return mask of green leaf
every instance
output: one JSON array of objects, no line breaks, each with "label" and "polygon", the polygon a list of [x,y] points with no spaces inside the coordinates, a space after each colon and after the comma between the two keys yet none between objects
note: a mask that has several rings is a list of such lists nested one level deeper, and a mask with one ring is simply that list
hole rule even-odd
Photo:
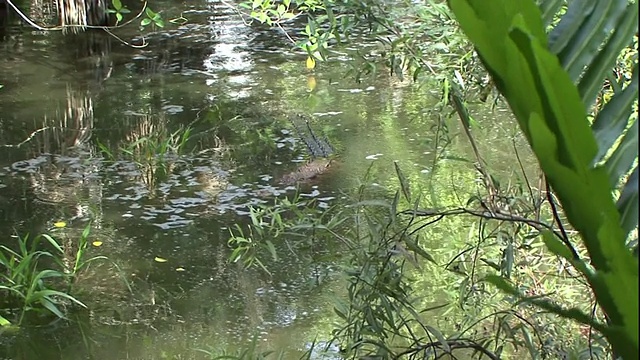
[{"label": "green leaf", "polygon": [[627,235],[638,226],[639,206],[640,203],[638,185],[639,181],[638,172],[638,167],[636,166],[623,189],[616,205],[621,217],[621,222],[625,235]]},{"label": "green leaf", "polygon": [[[574,0],[570,5],[567,10],[565,15],[561,18],[560,22],[556,25],[549,35],[549,50],[556,54],[560,52],[568,45],[571,40],[579,31],[583,23],[590,15],[592,13],[596,3],[591,0]],[[550,15],[555,16],[556,12]]]},{"label": "green leaf", "polygon": [[638,8],[637,4],[629,4],[623,15],[623,20],[618,20],[614,32],[607,40],[606,44],[600,48],[597,55],[591,62],[587,64],[587,69],[579,81],[578,88],[584,103],[589,107],[594,101],[602,88],[603,82],[609,73],[611,69],[616,63],[618,55],[632,40],[638,29]]},{"label": "green leaf", "polygon": [[9,321],[5,318],[0,315],[0,327],[6,327],[11,325],[11,322]]},{"label": "green leaf", "polygon": [[574,308],[570,309],[564,309],[550,302],[544,298],[536,297],[525,297],[514,287],[502,277],[493,275],[489,275],[484,279],[501,290],[516,297],[521,299],[520,303],[528,302],[550,311],[564,317],[579,321],[580,322],[591,325],[599,331],[608,332],[605,326],[592,320],[592,317],[579,310]]},{"label": "green leaf", "polygon": [[620,178],[629,172],[638,157],[638,122],[636,120],[631,127],[626,133],[621,142],[609,159],[605,162],[605,167],[609,176],[609,181],[612,186],[617,184]]},{"label": "green leaf", "polygon": [[44,297],[39,300],[40,304],[51,312],[59,318],[67,320],[67,318],[51,300],[45,297]]},{"label": "green leaf", "polygon": [[443,350],[445,350],[445,352],[450,353],[451,351],[451,347],[450,347],[448,342],[445,338],[443,334],[435,328],[431,326],[424,324],[425,327],[429,332],[430,333],[435,336],[438,341],[442,346]]},{"label": "green leaf", "polygon": [[412,251],[416,253],[428,261],[429,261],[437,265],[437,263],[433,256],[431,255],[423,249],[417,244],[417,241],[413,241],[409,236],[403,236],[404,242],[408,250]]},{"label": "green leaf", "polygon": [[258,15],[257,20],[258,20],[262,23],[268,22],[270,19],[265,12],[259,12]]},{"label": "green leaf", "polygon": [[592,278],[592,271],[582,260],[574,258],[572,253],[566,244],[565,244],[557,238],[553,232],[547,230],[542,232],[543,237],[543,241],[549,250],[555,255],[563,258],[569,262],[573,266],[581,272],[588,278]]},{"label": "green leaf", "polygon": [[121,9],[122,9],[122,4],[120,0],[112,0],[112,4],[115,10],[118,11]]},{"label": "green leaf", "polygon": [[[569,78],[567,73],[561,68],[556,57],[542,47],[542,44],[531,37],[521,28],[516,28],[509,34],[526,61],[529,73],[534,81],[534,86],[529,90],[536,91],[542,111],[534,111],[550,130],[553,134],[539,135],[539,139],[555,137],[557,148],[550,158],[541,159],[537,153],[539,160],[559,161],[561,165],[574,170],[581,176],[585,176],[587,168],[592,161],[597,152],[597,145],[586,120],[586,112],[577,90]],[[527,106],[526,102],[520,106]],[[527,117],[530,123],[531,119]]]},{"label": "green leaf", "polygon": [[565,3],[565,0],[542,0],[539,5],[541,11],[544,24],[547,25],[551,24],[555,16]]},{"label": "green leaf", "polygon": [[56,249],[59,254],[64,254],[64,251],[61,245],[53,238],[50,235],[46,234],[42,234],[41,236],[46,240]]},{"label": "green leaf", "polygon": [[502,259],[503,259],[501,269],[502,274],[508,279],[511,275],[513,269],[514,261],[514,250],[513,243],[510,241],[504,249]]},{"label": "green leaf", "polygon": [[[573,82],[577,81],[584,70],[585,66],[591,62],[597,53],[601,45],[618,23],[620,16],[624,13],[628,0],[593,1],[588,2],[596,4],[588,16],[583,19],[578,30],[557,55],[562,63],[562,67],[566,69]],[[570,7],[575,3],[582,6],[581,1],[576,1],[570,5]]]},{"label": "green leaf", "polygon": [[[586,105],[573,82],[598,59],[598,51],[611,32],[627,4],[627,0],[599,1],[580,24],[575,34],[558,53],[568,72],[562,67],[557,57],[548,50],[543,26],[529,19],[540,15],[530,8],[534,1],[510,1],[450,0],[450,4],[461,26],[472,42],[499,90],[505,96],[561,204],[570,223],[580,234],[589,254],[591,269],[583,262],[572,258],[566,246],[550,235],[544,238],[550,250],[568,258],[586,274],[600,306],[609,316],[611,325],[598,328],[608,339],[617,353],[625,358],[636,358],[638,353],[638,263],[624,244],[625,237],[619,213],[613,198],[609,177],[603,167],[593,168],[594,159],[598,153],[598,147],[586,117]],[[576,309],[564,309],[549,302],[533,301],[536,305],[561,315],[589,324],[590,318]],[[618,164],[628,164],[630,145],[620,149],[619,161],[609,169],[629,168]],[[493,279],[506,291],[514,292],[504,281]],[[566,29],[577,29],[573,24],[565,22]],[[630,135],[626,144],[638,142]],[[571,3],[580,6],[586,4],[577,0]],[[592,76],[590,82],[594,82],[597,76]],[[572,13],[579,19],[579,13]]]},{"label": "green leaf", "polygon": [[400,198],[400,192],[396,190],[393,200],[390,205],[389,213],[390,219],[392,223],[395,223],[397,218],[398,212],[398,206]]},{"label": "green leaf", "polygon": [[151,24],[152,20],[148,18],[145,18],[141,20],[141,26],[146,26],[150,24]]},{"label": "green leaf", "polygon": [[267,240],[265,242],[270,253],[272,257],[273,261],[278,261],[277,251],[276,251],[275,247],[271,241]]},{"label": "green leaf", "polygon": [[52,296],[61,297],[67,299],[84,308],[86,308],[86,305],[85,305],[74,297],[66,293],[54,290],[46,289],[44,290],[38,291],[37,296],[39,298],[43,298],[47,297],[48,298]]},{"label": "green leaf", "polygon": [[[591,127],[597,142],[599,150],[598,154],[595,158],[593,164],[601,161],[610,149],[623,134],[628,125],[634,102],[637,101],[638,93],[638,64],[636,63],[633,72],[630,84],[623,90],[613,96],[610,100],[597,115]],[[611,184],[613,187],[617,181]]]},{"label": "green leaf", "polygon": [[334,311],[338,316],[339,317],[344,320],[347,321],[347,317],[345,313],[344,313],[336,307],[333,308]]},{"label": "green leaf", "polygon": [[400,168],[397,161],[394,162],[394,167],[399,180],[402,192],[407,202],[411,202],[411,198],[410,185],[408,180],[403,173]]}]

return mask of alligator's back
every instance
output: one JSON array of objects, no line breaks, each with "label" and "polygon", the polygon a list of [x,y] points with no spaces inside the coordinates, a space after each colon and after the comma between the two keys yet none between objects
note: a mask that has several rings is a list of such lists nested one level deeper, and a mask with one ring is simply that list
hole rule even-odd
[{"label": "alligator's back", "polygon": [[300,182],[304,182],[315,178],[319,175],[326,173],[333,161],[332,158],[334,153],[334,149],[329,143],[327,137],[320,137],[316,135],[311,126],[308,117],[300,114],[296,114],[288,117],[299,139],[304,142],[311,158],[309,162],[300,166],[294,171],[281,176],[278,182],[284,185],[292,185]]},{"label": "alligator's back", "polygon": [[307,181],[316,178],[316,177],[325,173],[329,170],[332,160],[328,159],[315,159],[301,166],[293,172],[285,174],[279,179],[279,183],[286,185],[293,185],[297,183]]}]

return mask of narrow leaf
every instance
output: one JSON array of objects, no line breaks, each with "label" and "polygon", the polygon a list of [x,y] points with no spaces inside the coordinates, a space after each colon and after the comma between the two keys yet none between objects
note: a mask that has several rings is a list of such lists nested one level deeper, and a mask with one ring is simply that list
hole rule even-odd
[{"label": "narrow leaf", "polygon": [[582,22],[580,30],[571,39],[568,44],[558,55],[561,61],[563,67],[570,75],[572,81],[576,82],[584,70],[584,67],[591,62],[604,40],[609,36],[611,31],[615,28],[619,18],[624,12],[628,0],[609,0],[607,1],[593,1],[597,4],[586,21]]},{"label": "narrow leaf", "polygon": [[400,168],[397,161],[395,161],[394,164],[395,170],[397,175],[400,182],[402,192],[407,202],[411,202],[411,198],[410,185],[408,180],[403,173]]},{"label": "narrow leaf", "polygon": [[629,120],[633,107],[633,103],[637,101],[638,91],[638,64],[636,63],[633,73],[631,82],[622,92],[615,94],[597,115],[591,127],[599,147],[598,155],[594,158],[594,163],[600,162],[617,140],[621,137],[628,125]]},{"label": "narrow leaf", "polygon": [[444,350],[448,353],[452,352],[451,351],[450,345],[441,332],[436,329],[435,328],[425,324],[423,324],[425,327],[429,332],[430,333],[436,337],[436,338],[441,344]]},{"label": "narrow leaf", "polygon": [[[591,0],[576,0],[571,2],[566,12],[562,17],[560,21],[554,28],[549,35],[549,50],[556,54],[560,53],[567,45],[576,34],[584,23],[592,13],[595,6],[595,2]],[[553,17],[555,13],[545,15]]]},{"label": "narrow leaf", "polygon": [[616,185],[622,176],[630,171],[634,163],[638,158],[638,121],[634,121],[633,125],[626,133],[621,142],[609,159],[605,162],[605,167],[609,176],[609,180],[612,187]]},{"label": "narrow leaf", "polygon": [[627,181],[619,198],[617,203],[617,207],[621,217],[621,224],[626,236],[635,228],[637,227],[638,223],[640,198],[639,197],[638,184],[639,180],[638,173],[638,167],[636,167]]},{"label": "narrow leaf", "polygon": [[43,297],[39,302],[44,307],[54,314],[59,318],[67,320],[67,318],[49,298]]},{"label": "narrow leaf", "polygon": [[11,322],[9,321],[5,318],[0,315],[0,327],[6,327],[11,325]]},{"label": "narrow leaf", "polygon": [[550,25],[554,19],[555,16],[564,4],[564,0],[545,0],[540,3],[540,9],[542,13],[542,17],[545,25]]},{"label": "narrow leaf", "polygon": [[[588,63],[588,66],[578,85],[579,91],[584,102],[587,107],[591,106],[602,89],[603,81],[616,63],[618,56],[623,49],[630,44],[638,29],[638,8],[637,4],[629,4],[622,18],[617,24],[614,32],[603,47],[599,50],[597,55],[593,60]],[[637,75],[635,81],[637,82]]]}]

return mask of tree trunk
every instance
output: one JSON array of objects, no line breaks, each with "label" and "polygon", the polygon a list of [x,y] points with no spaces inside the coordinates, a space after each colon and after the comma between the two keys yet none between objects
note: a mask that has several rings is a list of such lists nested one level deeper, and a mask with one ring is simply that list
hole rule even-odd
[{"label": "tree trunk", "polygon": [[61,26],[65,27],[65,30],[76,33],[80,31],[84,31],[87,26],[104,26],[108,25],[108,6],[106,0],[57,0],[58,9]]}]

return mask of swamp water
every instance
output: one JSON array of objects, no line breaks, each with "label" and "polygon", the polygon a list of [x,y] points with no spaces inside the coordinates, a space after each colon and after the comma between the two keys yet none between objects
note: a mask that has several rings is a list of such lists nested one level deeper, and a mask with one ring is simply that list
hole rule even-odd
[{"label": "swamp water", "polygon": [[[294,197],[297,187],[277,181],[308,161],[308,152],[287,118],[296,112],[310,115],[310,125],[329,140],[339,157],[326,173],[299,187],[301,202],[313,199],[319,213],[348,205],[347,197],[368,173],[383,195],[391,195],[398,187],[393,162],[397,159],[413,182],[437,182],[431,193],[438,197],[438,188],[459,185],[456,179],[469,180],[466,192],[473,192],[474,173],[469,148],[456,118],[432,112],[439,100],[440,89],[414,86],[382,74],[358,83],[347,73],[349,54],[357,49],[345,49],[312,71],[305,69],[305,55],[292,51],[283,33],[247,26],[220,2],[192,1],[180,8],[175,2],[157,1],[167,20],[182,15],[189,21],[182,25],[172,24],[148,36],[149,47],[135,50],[102,33],[68,36],[24,28],[13,16],[0,41],[0,218],[1,244],[14,244],[13,234],[50,233],[70,248],[91,221],[90,256],[105,255],[119,266],[131,285],[131,292],[110,264],[96,262],[78,279],[75,293],[91,310],[72,313],[72,321],[20,330],[17,334],[0,334],[0,359],[166,359],[207,358],[195,349],[233,351],[246,345],[253,335],[261,348],[287,349],[287,358],[296,358],[314,342],[328,340],[335,321],[332,308],[334,299],[345,294],[341,274],[345,246],[333,238],[312,241],[289,234],[273,239],[278,256],[274,261],[267,252],[263,260],[271,273],[230,263],[229,233],[238,224],[246,228],[249,206],[273,204],[274,198]],[[506,174],[514,171],[512,164],[500,164],[500,159],[511,157],[511,136],[517,132],[503,114],[480,107],[499,127],[478,131],[484,154]],[[158,162],[155,157],[166,144],[181,149]],[[435,162],[450,164],[439,168],[438,181],[433,173]],[[136,36],[132,29],[118,34],[127,40]],[[188,127],[191,131],[183,146],[180,137]],[[360,50],[375,43],[363,41]]]}]

